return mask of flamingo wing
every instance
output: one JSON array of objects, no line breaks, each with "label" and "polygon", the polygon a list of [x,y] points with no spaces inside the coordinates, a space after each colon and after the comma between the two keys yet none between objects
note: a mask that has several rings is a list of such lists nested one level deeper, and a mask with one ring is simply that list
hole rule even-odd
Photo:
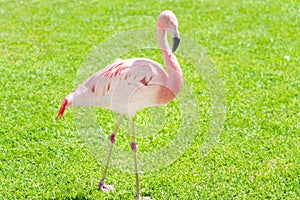
[{"label": "flamingo wing", "polygon": [[106,96],[111,94],[111,92],[116,92],[120,88],[127,90],[131,90],[142,87],[148,86],[161,73],[165,76],[167,76],[160,64],[150,60],[146,59],[129,59],[127,60],[120,60],[108,66],[99,72],[95,74],[88,80],[84,84],[85,86],[90,88],[90,91],[94,92],[96,98],[101,98],[101,96]]}]

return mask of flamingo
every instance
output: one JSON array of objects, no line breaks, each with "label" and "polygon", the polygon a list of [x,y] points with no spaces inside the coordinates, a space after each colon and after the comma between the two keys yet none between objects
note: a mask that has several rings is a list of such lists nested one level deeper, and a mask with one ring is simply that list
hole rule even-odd
[{"label": "flamingo", "polygon": [[[160,13],[157,22],[157,32],[158,40],[163,57],[167,72],[164,69],[161,64],[152,60],[145,58],[133,58],[124,60],[120,59],[115,60],[114,62],[90,77],[81,85],[71,93],[64,98],[58,114],[56,120],[61,119],[67,106],[99,106],[119,113],[119,117],[116,123],[115,127],[110,136],[110,145],[107,160],[102,178],[98,186],[104,193],[114,189],[114,185],[108,185],[104,184],[110,160],[113,147],[116,140],[116,135],[124,115],[128,115],[130,122],[130,146],[133,154],[136,185],[136,199],[150,199],[150,197],[142,198],[140,192],[138,170],[138,159],[137,155],[138,149],[135,139],[134,124],[134,117],[137,111],[141,110],[148,107],[165,105],[176,97],[182,88],[183,80],[181,68],[174,53],[178,47],[180,42],[178,27],[178,21],[175,15],[172,11],[167,10]],[[172,37],[172,49],[170,49],[167,37],[168,32]]]}]

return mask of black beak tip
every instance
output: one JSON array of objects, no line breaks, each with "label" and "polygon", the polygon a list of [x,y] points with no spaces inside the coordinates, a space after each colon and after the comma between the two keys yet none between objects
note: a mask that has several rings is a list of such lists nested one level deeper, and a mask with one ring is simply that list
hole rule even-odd
[{"label": "black beak tip", "polygon": [[178,37],[173,37],[172,52],[173,54],[177,49],[178,47],[180,42],[180,38]]}]

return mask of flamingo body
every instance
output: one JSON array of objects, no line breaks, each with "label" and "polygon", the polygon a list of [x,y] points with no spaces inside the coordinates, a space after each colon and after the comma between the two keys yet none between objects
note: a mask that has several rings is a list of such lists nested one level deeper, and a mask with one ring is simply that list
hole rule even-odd
[{"label": "flamingo body", "polygon": [[[161,64],[152,60],[144,58],[134,58],[125,60],[119,59],[93,75],[71,93],[66,96],[67,104],[63,104],[61,110],[64,110],[66,106],[98,106],[112,110],[121,114],[126,114],[133,117],[137,111],[147,107],[163,105],[174,99],[181,89],[183,80],[182,79],[180,68],[174,69],[169,69],[169,73],[175,74],[170,80],[170,75],[164,70]],[[170,60],[173,59],[173,62],[178,63],[176,58],[173,53],[169,53]],[[59,113],[58,117],[62,116],[63,112]]]}]

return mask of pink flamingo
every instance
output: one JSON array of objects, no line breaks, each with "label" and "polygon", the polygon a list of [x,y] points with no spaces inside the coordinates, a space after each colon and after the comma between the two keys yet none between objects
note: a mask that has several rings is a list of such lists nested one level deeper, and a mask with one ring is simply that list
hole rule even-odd
[{"label": "pink flamingo", "polygon": [[[116,141],[116,134],[119,127],[125,114],[129,116],[130,120],[130,137],[131,141],[130,145],[133,153],[136,182],[136,198],[141,199],[139,187],[138,170],[138,162],[137,153],[138,149],[135,141],[134,124],[134,117],[136,112],[147,107],[164,105],[173,100],[181,90],[183,82],[182,72],[180,66],[174,53],[180,43],[178,28],[178,22],[174,13],[170,11],[166,10],[159,15],[157,23],[157,28],[158,40],[164,59],[167,71],[167,74],[161,65],[154,61],[144,58],[134,58],[125,60],[119,59],[93,75],[75,90],[64,98],[59,112],[55,120],[61,118],[67,106],[100,106],[114,111],[121,114],[110,137],[111,144],[109,149],[108,156],[103,176],[98,186],[104,193],[114,189],[113,185],[105,185],[104,182],[109,164],[113,146]],[[167,37],[167,32],[170,33],[173,39],[172,50],[170,49]],[[149,197],[143,199],[151,199]]]}]

